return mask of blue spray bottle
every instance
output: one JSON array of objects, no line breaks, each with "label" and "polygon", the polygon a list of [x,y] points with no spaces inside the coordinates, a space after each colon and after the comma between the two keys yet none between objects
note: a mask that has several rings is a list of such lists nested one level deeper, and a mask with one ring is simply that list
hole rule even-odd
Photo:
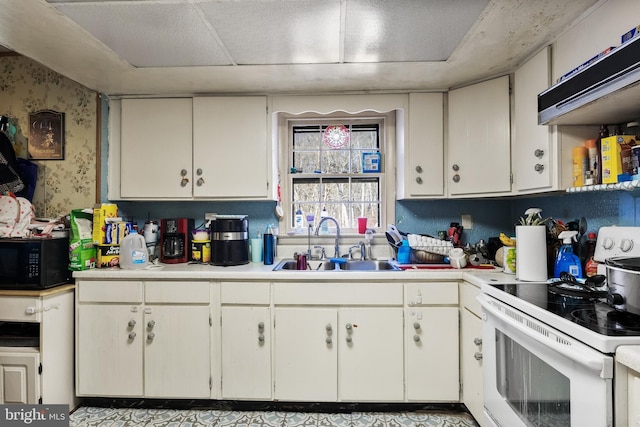
[{"label": "blue spray bottle", "polygon": [[561,272],[566,272],[577,278],[583,278],[581,262],[579,258],[573,251],[572,242],[577,240],[578,231],[563,231],[557,236],[564,241],[558,252],[554,266],[554,277],[559,279]]}]

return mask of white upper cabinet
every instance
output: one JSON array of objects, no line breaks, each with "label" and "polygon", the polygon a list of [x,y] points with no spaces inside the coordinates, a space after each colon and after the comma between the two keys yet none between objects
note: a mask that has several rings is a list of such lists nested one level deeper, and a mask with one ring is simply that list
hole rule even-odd
[{"label": "white upper cabinet", "polygon": [[398,145],[398,183],[397,195],[398,199],[416,199],[434,197],[440,197],[444,196],[443,167],[444,159],[443,122],[443,93],[409,93],[408,115],[405,122],[408,127],[407,138],[404,143]]},{"label": "white upper cabinet", "polygon": [[548,88],[550,84],[550,48],[547,47],[515,71],[514,82],[514,128],[512,147],[512,156],[514,180],[514,188],[516,192],[528,192],[550,190],[554,189],[554,175],[560,166],[557,161],[557,153],[551,145],[551,130],[549,126],[538,125],[537,112],[537,95]]},{"label": "white upper cabinet", "polygon": [[264,95],[254,97],[197,97],[193,99],[193,157],[194,179],[193,196],[200,198],[247,199],[267,199],[269,187],[268,170],[270,152],[267,141],[267,103]]},{"label": "white upper cabinet", "polygon": [[506,76],[449,91],[449,131],[447,148],[448,158],[446,175],[449,196],[462,197],[500,195],[511,193],[510,143],[510,116],[509,77]]},{"label": "white upper cabinet", "polygon": [[267,137],[267,102],[264,96],[250,97],[217,97],[126,99],[113,102],[112,115],[119,116],[111,120],[112,137],[110,143],[110,175],[117,175],[109,178],[109,198],[113,200],[124,199],[169,200],[176,199],[269,200],[271,152]]},{"label": "white upper cabinet", "polygon": [[120,157],[120,197],[125,198],[155,199],[166,198],[191,198],[192,148],[192,98],[172,98],[170,99],[125,99],[121,100]]}]

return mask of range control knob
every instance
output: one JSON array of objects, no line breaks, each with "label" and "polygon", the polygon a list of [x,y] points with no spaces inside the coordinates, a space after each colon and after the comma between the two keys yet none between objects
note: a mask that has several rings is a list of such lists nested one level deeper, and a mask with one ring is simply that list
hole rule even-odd
[{"label": "range control knob", "polygon": [[602,245],[604,249],[608,250],[612,249],[615,243],[613,239],[610,237],[606,237],[603,242]]},{"label": "range control knob", "polygon": [[607,302],[611,305],[619,305],[624,304],[625,301],[623,296],[617,293],[611,293],[607,295]]},{"label": "range control knob", "polygon": [[633,240],[629,239],[622,239],[620,243],[620,248],[622,252],[628,252],[633,248],[634,244],[633,245]]}]

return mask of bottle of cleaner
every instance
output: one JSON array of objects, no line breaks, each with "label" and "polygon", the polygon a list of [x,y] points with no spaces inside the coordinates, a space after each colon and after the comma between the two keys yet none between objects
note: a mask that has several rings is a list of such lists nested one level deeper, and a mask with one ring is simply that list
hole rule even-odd
[{"label": "bottle of cleaner", "polygon": [[304,232],[304,216],[302,211],[299,206],[295,213],[294,220],[294,227],[296,232]]},{"label": "bottle of cleaner", "polygon": [[[320,233],[318,234],[328,234],[328,225],[327,221],[324,221],[320,227]],[[326,209],[326,205],[322,210],[320,215],[321,219],[321,220],[329,215]]]},{"label": "bottle of cleaner", "polygon": [[577,240],[578,231],[564,231],[559,234],[558,238],[563,240],[563,243],[558,252],[554,266],[554,277],[559,279],[561,272],[566,272],[577,278],[582,278],[582,266],[579,258],[573,251],[572,242]]}]

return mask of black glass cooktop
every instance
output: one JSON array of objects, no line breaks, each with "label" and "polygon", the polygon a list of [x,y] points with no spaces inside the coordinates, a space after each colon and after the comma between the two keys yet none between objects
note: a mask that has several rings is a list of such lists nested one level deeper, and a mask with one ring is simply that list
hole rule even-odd
[{"label": "black glass cooktop", "polygon": [[578,289],[573,285],[531,284],[508,284],[504,285],[490,284],[493,287],[563,318],[603,335],[612,336],[640,336],[640,316],[615,310],[606,303],[606,292],[590,292]]}]

